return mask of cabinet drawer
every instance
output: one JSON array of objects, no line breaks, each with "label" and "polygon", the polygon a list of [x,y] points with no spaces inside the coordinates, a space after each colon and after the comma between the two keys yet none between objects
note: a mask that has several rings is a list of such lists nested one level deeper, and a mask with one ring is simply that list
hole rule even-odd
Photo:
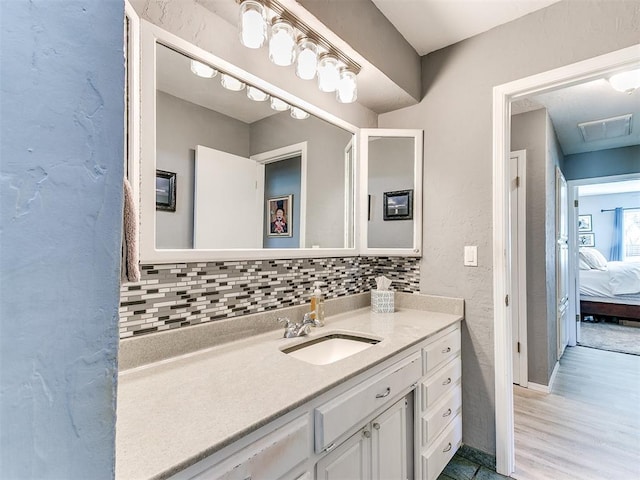
[{"label": "cabinet drawer", "polygon": [[442,338],[426,346],[422,349],[423,361],[423,373],[426,375],[437,366],[451,359],[457,355],[461,348],[461,344],[460,329],[458,328]]},{"label": "cabinet drawer", "polygon": [[339,437],[380,407],[420,379],[422,369],[420,352],[417,352],[358,385],[352,389],[315,409],[315,452],[321,452]]},{"label": "cabinet drawer", "polygon": [[258,440],[210,469],[195,475],[191,478],[201,480],[245,480],[249,478],[253,480],[271,480],[284,478],[295,467],[308,458],[310,451],[309,441],[310,437],[308,417],[304,416],[286,425]]},{"label": "cabinet drawer", "polygon": [[428,446],[442,431],[461,411],[462,396],[460,386],[457,387],[443,397],[444,398],[438,402],[421,418],[422,426],[422,432],[421,447],[424,448]]},{"label": "cabinet drawer", "polygon": [[421,413],[423,413],[432,405],[449,392],[459,387],[459,381],[461,377],[461,362],[459,356],[456,359],[442,367],[442,369],[434,373],[421,383]]},{"label": "cabinet drawer", "polygon": [[422,480],[433,480],[437,478],[446,466],[460,446],[462,437],[462,426],[461,417],[458,415],[437,439],[434,445],[421,455]]}]

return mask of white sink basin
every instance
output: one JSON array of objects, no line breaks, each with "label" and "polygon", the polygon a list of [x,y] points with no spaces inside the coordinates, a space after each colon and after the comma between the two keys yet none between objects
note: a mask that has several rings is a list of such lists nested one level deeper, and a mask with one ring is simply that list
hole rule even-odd
[{"label": "white sink basin", "polygon": [[292,357],[316,365],[324,365],[332,363],[350,356],[369,348],[381,341],[377,339],[352,334],[332,333],[324,336],[315,338],[303,343],[298,344],[281,350]]}]

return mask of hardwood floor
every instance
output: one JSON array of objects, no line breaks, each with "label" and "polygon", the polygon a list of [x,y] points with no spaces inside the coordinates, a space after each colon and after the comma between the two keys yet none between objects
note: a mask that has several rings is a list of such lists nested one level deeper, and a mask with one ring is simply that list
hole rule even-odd
[{"label": "hardwood floor", "polygon": [[604,351],[579,346],[567,348],[561,360],[552,393],[546,394],[514,386],[516,471],[513,477],[519,480],[636,480],[640,479],[640,356]]}]

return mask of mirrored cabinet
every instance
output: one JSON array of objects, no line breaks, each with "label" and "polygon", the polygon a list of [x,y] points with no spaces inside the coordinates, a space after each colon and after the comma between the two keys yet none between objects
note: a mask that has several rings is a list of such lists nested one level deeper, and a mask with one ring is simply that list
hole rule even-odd
[{"label": "mirrored cabinet", "polygon": [[140,242],[142,263],[160,263],[238,259],[352,256],[360,254],[421,255],[421,227],[422,131],[370,129],[360,129],[324,112],[245,71],[143,20],[141,24],[140,153]]}]

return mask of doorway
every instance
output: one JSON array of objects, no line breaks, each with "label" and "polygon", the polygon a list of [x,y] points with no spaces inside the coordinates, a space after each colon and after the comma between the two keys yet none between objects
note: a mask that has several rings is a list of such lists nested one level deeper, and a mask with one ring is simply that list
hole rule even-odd
[{"label": "doorway", "polygon": [[510,152],[510,102],[531,95],[610,75],[616,72],[635,67],[640,63],[640,57],[637,45],[588,60],[498,86],[494,88],[494,113],[493,120],[494,142],[493,168],[494,174],[494,202],[493,220],[494,243],[493,256],[494,286],[495,398],[497,471],[502,474],[509,475],[515,471],[515,455],[513,417],[513,393],[512,330],[512,310],[508,303],[512,263],[508,208],[509,202],[509,180],[507,160]]}]

